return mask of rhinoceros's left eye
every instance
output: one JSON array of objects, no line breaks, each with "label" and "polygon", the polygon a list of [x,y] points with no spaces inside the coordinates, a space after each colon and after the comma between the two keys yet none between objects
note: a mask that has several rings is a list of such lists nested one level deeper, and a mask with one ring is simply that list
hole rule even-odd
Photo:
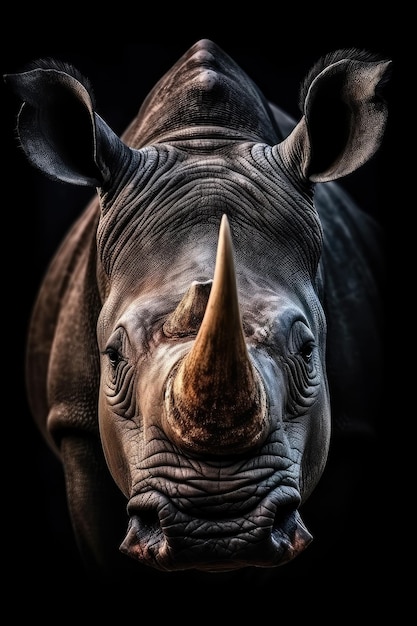
[{"label": "rhinoceros's left eye", "polygon": [[305,323],[298,319],[292,326],[289,338],[289,349],[291,354],[296,355],[300,355],[305,363],[309,363],[312,358],[315,345],[315,341],[314,336],[309,327]]},{"label": "rhinoceros's left eye", "polygon": [[305,363],[309,363],[311,360],[313,355],[313,351],[314,345],[312,342],[307,342],[301,347],[300,354],[301,356],[305,362]]},{"label": "rhinoceros's left eye", "polygon": [[320,376],[318,367],[318,353],[315,340],[310,328],[302,320],[297,320],[292,326],[289,338],[289,353],[285,361],[288,378],[288,391],[287,408],[288,416],[291,418],[306,414],[316,399],[320,388]]}]

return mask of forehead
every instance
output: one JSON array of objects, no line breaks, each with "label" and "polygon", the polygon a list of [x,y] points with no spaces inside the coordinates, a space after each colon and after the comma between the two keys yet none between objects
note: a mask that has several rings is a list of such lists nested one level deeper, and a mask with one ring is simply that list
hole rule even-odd
[{"label": "forehead", "polygon": [[262,220],[278,221],[281,229],[286,221],[297,221],[298,216],[316,218],[310,189],[301,183],[294,174],[285,168],[277,151],[265,144],[231,141],[209,141],[200,140],[170,144],[159,144],[132,152],[133,158],[127,166],[123,182],[117,181],[113,190],[103,198],[104,202],[110,197],[110,205],[104,207],[104,213],[108,213],[110,229],[117,218],[118,212],[123,211],[124,220],[138,220],[146,237],[151,234],[147,227],[152,223],[158,223],[162,226],[161,231],[172,230],[172,219],[185,227],[197,221],[210,222],[210,217],[226,212],[237,229],[243,222],[255,230],[262,230]]},{"label": "forehead", "polygon": [[[184,144],[158,144],[132,153],[134,157],[124,178],[127,182],[123,188],[118,184],[117,193],[106,194],[101,200],[105,205],[108,198],[113,198],[104,208],[98,231],[99,252],[108,275],[118,268],[126,272],[141,258],[148,268],[156,263],[166,264],[171,272],[173,264],[178,263],[181,271],[188,265],[193,268],[200,263],[210,265],[215,257],[220,220],[224,213],[228,216],[238,265],[262,267],[262,259],[288,264],[290,258],[297,260],[299,270],[311,272],[318,262],[321,248],[321,229],[309,190],[296,184],[269,145],[246,142],[212,142],[209,150],[201,141]],[[211,278],[204,270],[204,276],[195,276],[196,280]]]}]

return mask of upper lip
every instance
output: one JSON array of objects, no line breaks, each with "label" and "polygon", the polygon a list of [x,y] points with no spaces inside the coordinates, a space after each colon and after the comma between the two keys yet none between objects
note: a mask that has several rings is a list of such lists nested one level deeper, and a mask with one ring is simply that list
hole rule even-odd
[{"label": "upper lip", "polygon": [[291,559],[308,545],[313,538],[303,524],[297,509],[299,498],[295,491],[288,490],[284,493],[276,489],[244,515],[239,509],[230,509],[228,514],[206,517],[193,516],[177,508],[173,502],[165,496],[154,491],[148,492],[131,500],[128,508],[131,518],[127,535],[121,546],[121,551],[153,567],[169,570],[192,568],[210,570],[234,569],[247,566],[273,567]]}]

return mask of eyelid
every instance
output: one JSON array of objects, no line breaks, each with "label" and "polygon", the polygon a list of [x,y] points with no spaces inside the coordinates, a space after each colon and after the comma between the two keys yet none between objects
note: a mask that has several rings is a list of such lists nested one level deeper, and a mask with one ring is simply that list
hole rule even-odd
[{"label": "eyelid", "polygon": [[316,344],[314,335],[308,325],[304,321],[298,320],[292,325],[290,333],[288,345],[291,353],[300,353],[304,346],[311,345],[312,350]]},{"label": "eyelid", "polygon": [[108,354],[108,352],[112,350],[116,352],[121,355],[125,352],[125,341],[126,333],[122,327],[118,327],[113,332],[109,338],[103,351],[102,354]]}]

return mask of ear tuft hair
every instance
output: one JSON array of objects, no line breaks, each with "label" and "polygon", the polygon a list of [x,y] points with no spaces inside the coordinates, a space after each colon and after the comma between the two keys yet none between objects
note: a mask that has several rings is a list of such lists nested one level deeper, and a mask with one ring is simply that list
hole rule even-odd
[{"label": "ear tuft hair", "polygon": [[[349,59],[353,61],[372,62],[379,62],[389,60],[381,55],[364,49],[360,49],[351,47],[353,48],[343,48],[324,55],[316,61],[305,77],[300,86],[298,104],[301,113],[304,113],[304,104],[310,85],[319,73],[329,66],[343,59]],[[385,80],[388,81],[388,76]]]},{"label": "ear tuft hair", "polygon": [[50,57],[44,57],[31,62],[25,66],[24,71],[28,71],[36,69],[55,70],[66,73],[80,82],[86,89],[89,93],[94,109],[96,105],[94,95],[94,91],[91,83],[89,79],[70,63]]}]

